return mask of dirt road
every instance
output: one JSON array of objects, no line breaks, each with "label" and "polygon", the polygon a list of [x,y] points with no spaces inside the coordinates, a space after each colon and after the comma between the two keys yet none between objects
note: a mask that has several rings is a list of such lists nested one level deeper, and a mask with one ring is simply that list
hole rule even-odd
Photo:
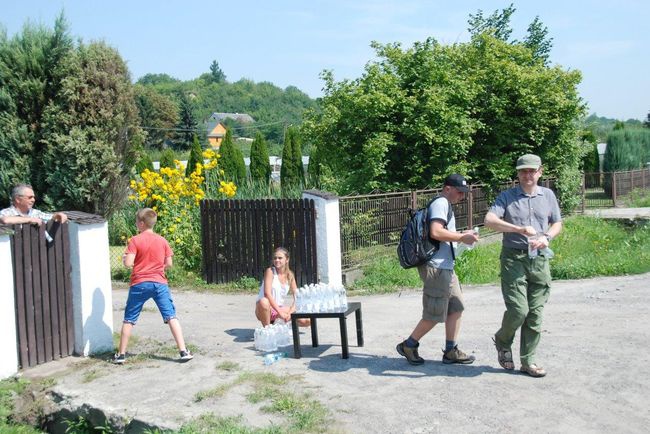
[{"label": "dirt road", "polygon": [[[309,333],[302,335],[303,359],[284,359],[267,368],[253,347],[254,295],[212,295],[181,291],[174,296],[187,340],[197,346],[197,358],[186,364],[179,364],[166,356],[119,367],[102,362],[81,365],[61,376],[55,389],[69,409],[99,409],[116,419],[164,428],[178,428],[183,422],[210,411],[222,416],[242,415],[246,426],[265,427],[278,418],[261,411],[261,405],[246,401],[246,386],[231,388],[224,396],[195,401],[196,394],[233,381],[242,372],[270,372],[295,378],[299,388],[320,401],[330,412],[332,431],[357,433],[516,432],[648,432],[650,421],[650,377],[645,370],[650,364],[650,319],[649,274],[633,276],[555,282],[544,316],[544,330],[537,361],[550,372],[542,380],[504,371],[498,365],[491,338],[500,323],[503,307],[498,286],[465,287],[466,306],[459,347],[477,357],[473,365],[451,366],[440,363],[444,338],[443,327],[436,327],[421,343],[420,355],[426,359],[424,366],[410,367],[394,348],[411,330],[421,314],[420,291],[354,298],[362,302],[365,347],[355,347],[353,320],[349,320],[350,358],[342,361],[337,320],[319,320],[320,347],[311,348]],[[155,309],[146,309],[133,333],[143,339],[129,349],[135,354],[147,337],[171,345],[171,337]],[[121,323],[126,290],[114,290],[115,326]],[[234,373],[217,368],[226,361],[238,364]],[[517,348],[514,356],[519,367]]]}]

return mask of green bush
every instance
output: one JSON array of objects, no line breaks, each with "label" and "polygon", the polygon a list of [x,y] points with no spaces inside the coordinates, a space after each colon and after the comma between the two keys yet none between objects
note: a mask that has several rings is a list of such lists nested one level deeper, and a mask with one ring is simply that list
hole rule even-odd
[{"label": "green bush", "polygon": [[175,162],[174,164],[175,156],[173,150],[169,148],[166,148],[162,153],[160,158],[159,167],[161,169],[165,167],[173,169],[177,168],[176,167]]}]

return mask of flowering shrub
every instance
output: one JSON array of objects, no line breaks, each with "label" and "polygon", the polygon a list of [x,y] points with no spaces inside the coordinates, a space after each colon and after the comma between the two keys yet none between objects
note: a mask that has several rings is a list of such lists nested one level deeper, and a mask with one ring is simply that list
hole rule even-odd
[{"label": "flowering shrub", "polygon": [[185,167],[180,161],[174,160],[174,168],[164,167],[157,172],[146,169],[140,174],[140,179],[131,181],[130,186],[133,192],[128,198],[136,203],[138,208],[149,207],[158,213],[158,221],[154,230],[167,239],[174,252],[174,262],[187,270],[199,271],[201,261],[201,233],[199,209],[200,201],[205,198],[227,198],[235,196],[237,188],[234,183],[223,180],[224,172],[218,168],[219,154],[210,149],[203,152],[203,157],[208,161],[203,164],[199,163],[189,177],[185,176]]}]

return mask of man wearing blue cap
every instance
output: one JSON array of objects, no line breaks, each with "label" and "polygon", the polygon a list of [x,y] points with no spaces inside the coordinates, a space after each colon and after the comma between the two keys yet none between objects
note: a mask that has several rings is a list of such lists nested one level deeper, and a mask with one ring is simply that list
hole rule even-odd
[{"label": "man wearing blue cap", "polygon": [[496,332],[494,340],[498,353],[498,360],[503,369],[514,370],[514,365],[511,348],[517,330],[521,327],[520,342],[521,371],[533,377],[542,377],[546,375],[546,371],[535,363],[535,352],[541,336],[542,314],[543,308],[549,297],[551,281],[549,262],[550,256],[549,244],[562,230],[562,221],[559,206],[555,195],[551,189],[536,185],[542,174],[542,162],[539,156],[531,154],[520,156],[516,163],[519,185],[500,193],[485,217],[485,226],[504,233],[500,259],[501,269],[501,287],[506,309],[503,316],[501,328]]}]

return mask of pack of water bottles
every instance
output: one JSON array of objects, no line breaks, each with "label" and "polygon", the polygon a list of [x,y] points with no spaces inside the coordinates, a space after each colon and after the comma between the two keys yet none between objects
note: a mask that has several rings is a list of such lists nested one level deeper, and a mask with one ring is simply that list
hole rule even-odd
[{"label": "pack of water bottles", "polygon": [[263,352],[275,351],[280,347],[291,345],[293,344],[291,325],[288,323],[285,324],[283,320],[277,319],[275,323],[264,327],[260,327],[255,329],[254,335],[255,349]]},{"label": "pack of water bottles", "polygon": [[333,285],[321,283],[311,284],[300,287],[297,291],[296,298],[296,311],[303,313],[315,313],[338,312],[347,310],[348,304],[346,290],[343,285]]}]

